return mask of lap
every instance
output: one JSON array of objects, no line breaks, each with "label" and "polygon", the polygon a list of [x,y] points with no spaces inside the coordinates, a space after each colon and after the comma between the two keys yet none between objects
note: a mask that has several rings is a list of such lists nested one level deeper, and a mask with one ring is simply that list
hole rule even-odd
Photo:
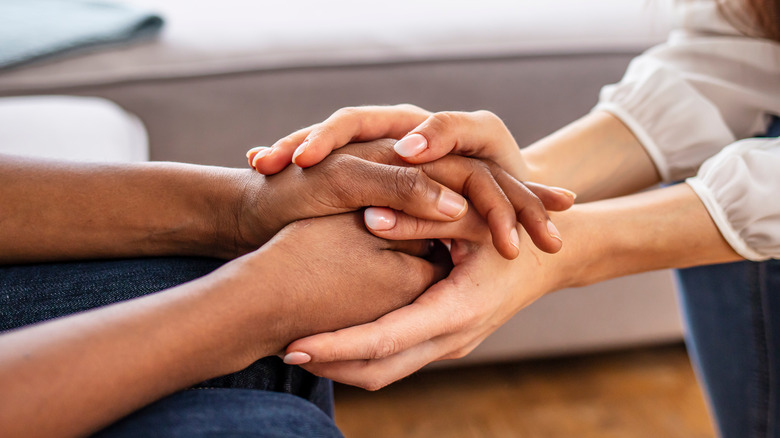
[{"label": "lap", "polygon": [[201,389],[183,391],[161,400],[133,414],[98,433],[94,437],[105,438],[163,437],[168,438],[231,437],[296,438],[300,437],[323,438],[343,437],[329,417],[307,401],[289,394],[237,389]]},{"label": "lap", "polygon": [[[158,257],[153,258],[50,263],[0,267],[0,331],[16,328],[157,292],[202,277],[222,265],[225,261],[206,258],[180,257]],[[158,419],[163,416],[176,430],[159,436],[198,436],[188,432],[175,435],[187,418],[211,418],[216,422],[210,427],[220,427],[221,422],[209,416],[209,411],[221,411],[243,400],[257,410],[251,415],[240,409],[225,420],[229,423],[239,421],[242,415],[247,414],[247,420],[278,411],[277,403],[287,409],[280,418],[289,419],[297,415],[297,422],[307,423],[312,407],[326,418],[333,415],[332,382],[312,375],[299,367],[286,365],[278,357],[266,357],[261,359],[242,371],[203,382],[193,389],[183,391],[141,410],[142,415],[133,414],[116,424],[123,424],[122,430],[146,430],[151,418]],[[297,436],[341,436],[305,434]],[[151,436],[145,432],[131,436]],[[198,415],[196,405],[205,411]],[[243,436],[239,430],[230,436]],[[291,435],[259,435],[264,436],[295,436]],[[290,402],[290,396],[298,400]]]}]

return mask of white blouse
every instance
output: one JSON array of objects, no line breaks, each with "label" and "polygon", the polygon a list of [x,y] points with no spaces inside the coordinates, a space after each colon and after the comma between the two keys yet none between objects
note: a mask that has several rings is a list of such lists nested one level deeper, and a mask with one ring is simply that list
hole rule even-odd
[{"label": "white blouse", "polygon": [[769,40],[745,36],[721,15],[714,0],[681,1],[677,1],[674,29],[667,42],[651,49],[631,62],[621,82],[603,88],[596,110],[608,111],[623,121],[644,146],[665,182],[685,179],[702,200],[726,240],[743,257],[752,260],[780,259],[780,139],[747,139],[764,133],[772,115],[780,115],[780,44]]}]

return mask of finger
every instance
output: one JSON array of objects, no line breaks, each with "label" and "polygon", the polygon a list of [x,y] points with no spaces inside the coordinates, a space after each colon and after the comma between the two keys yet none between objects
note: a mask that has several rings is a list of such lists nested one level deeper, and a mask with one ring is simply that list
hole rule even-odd
[{"label": "finger", "polygon": [[492,333],[493,329],[486,329],[477,334],[469,333],[458,333],[440,336],[420,343],[408,349],[381,359],[354,360],[319,363],[307,363],[301,366],[313,374],[346,384],[361,387],[368,390],[377,390],[407,376],[433,361],[456,359],[464,357],[471,352]]},{"label": "finger", "polygon": [[295,151],[292,159],[295,164],[302,167],[308,167],[318,163],[334,150],[353,142],[367,141],[383,138],[401,138],[431,114],[427,111],[413,105],[404,104],[393,106],[369,106],[344,108],[337,111],[323,122],[315,126]]},{"label": "finger", "polygon": [[[495,171],[496,179],[513,205],[517,215],[517,221],[523,226],[535,245],[544,252],[555,253],[561,249],[563,242],[557,229],[552,222],[542,201],[525,184],[521,183],[498,167]],[[567,198],[565,194],[557,194],[558,197]],[[544,186],[537,186],[538,190]]]},{"label": "finger", "polygon": [[364,210],[364,221],[369,231],[378,237],[390,240],[435,239],[461,239],[471,241],[479,241],[484,237],[484,233],[488,232],[485,222],[479,215],[471,211],[458,221],[450,222],[433,221],[419,218],[387,208],[371,207]]},{"label": "finger", "polygon": [[502,256],[508,259],[513,259],[519,255],[519,235],[516,227],[518,207],[522,207],[532,198],[533,202],[540,204],[535,196],[525,188],[527,195],[515,205],[511,202],[497,180],[493,170],[484,161],[451,155],[429,163],[424,164],[419,167],[432,178],[457,192],[461,193],[469,199],[476,209],[486,220],[490,229],[494,246]]},{"label": "finger", "polygon": [[[477,156],[499,162],[506,167],[515,161],[507,158],[518,152],[518,146],[501,119],[494,114],[487,111],[478,111],[473,113],[455,112],[442,112],[433,114],[397,143],[393,149],[407,161],[415,164],[433,161],[450,153],[467,156]],[[506,168],[513,174],[521,169]]]},{"label": "finger", "polygon": [[443,334],[456,331],[461,325],[454,323],[453,313],[455,304],[443,299],[435,299],[445,294],[450,282],[443,280],[432,287],[413,303],[385,315],[373,322],[326,333],[319,334],[298,340],[290,344],[285,351],[285,362],[294,364],[296,358],[300,358],[302,353],[310,358],[309,362],[315,363],[365,359],[379,359],[388,357]]},{"label": "finger", "polygon": [[548,186],[541,184],[526,181],[522,183],[540,199],[546,209],[550,211],[564,211],[571,207],[575,202],[577,195],[573,192],[564,188]]},{"label": "finger", "polygon": [[[360,186],[356,189],[351,189],[346,195],[353,195],[352,203],[357,207],[369,205],[387,207],[403,211],[411,215],[427,219],[450,221],[460,219],[468,211],[468,203],[461,195],[430,178],[420,169],[387,165],[360,160],[360,165],[342,168],[349,173],[350,179]],[[344,194],[337,193],[345,190],[343,185],[330,187],[336,191],[335,195],[341,199]],[[352,156],[346,160],[358,160]]]},{"label": "finger", "polygon": [[254,147],[248,150],[246,154],[248,161],[249,166],[253,168],[254,169],[255,167],[253,163],[254,160],[257,155],[262,152],[263,156],[265,154],[265,150],[269,149],[268,147],[264,146],[257,146],[259,147]]},{"label": "finger", "polygon": [[429,363],[438,360],[442,355],[442,348],[436,340],[430,340],[419,344],[407,350],[384,359],[372,360],[358,360],[323,363],[307,363],[301,367],[313,374],[333,380],[341,383],[359,387],[372,391],[378,390],[417,371]]},{"label": "finger", "polygon": [[259,172],[266,175],[274,174],[279,172],[292,162],[292,156],[295,150],[304,140],[309,133],[317,125],[313,125],[308,127],[301,129],[279,140],[273,144],[271,148],[267,148],[267,152],[259,151],[252,156],[248,157],[252,166]]}]

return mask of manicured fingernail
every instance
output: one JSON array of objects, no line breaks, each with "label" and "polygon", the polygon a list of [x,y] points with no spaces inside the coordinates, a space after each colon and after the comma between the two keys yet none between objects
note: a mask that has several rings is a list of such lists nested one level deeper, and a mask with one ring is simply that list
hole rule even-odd
[{"label": "manicured fingernail", "polygon": [[299,156],[303,153],[305,152],[309,145],[308,140],[306,140],[302,143],[301,143],[295,151],[292,157],[292,162],[296,164],[297,164],[296,161]]},{"label": "manicured fingernail", "polygon": [[510,232],[510,244],[519,250],[519,245],[520,243],[519,236],[518,232],[516,228],[512,228]]},{"label": "manicured fingernail", "polygon": [[258,147],[254,147],[248,150],[246,154],[247,159],[248,158],[254,153],[258,152],[266,147],[260,146]]},{"label": "manicured fingernail", "polygon": [[548,232],[550,236],[562,242],[562,239],[558,230],[556,227],[552,222],[552,221],[548,220],[547,225]]},{"label": "manicured fingernail", "polygon": [[412,157],[419,154],[427,148],[427,139],[420,134],[411,134],[396,142],[394,146],[396,153],[403,157]]},{"label": "manicured fingernail", "polygon": [[577,196],[577,194],[567,189],[562,188],[558,187],[550,187],[550,189],[554,191],[565,195],[570,197],[574,200],[576,200]]},{"label": "manicured fingernail", "polygon": [[384,208],[367,208],[364,213],[365,222],[367,227],[377,231],[386,231],[392,229],[396,223],[396,215],[392,210]]},{"label": "manicured fingernail", "polygon": [[459,195],[449,190],[443,190],[438,202],[438,210],[442,213],[452,218],[458,217],[467,209],[467,203],[465,199]]},{"label": "manicured fingernail", "polygon": [[257,167],[257,165],[260,159],[261,159],[267,155],[272,151],[272,148],[263,148],[265,149],[259,151],[255,156],[252,163],[253,167]]},{"label": "manicured fingernail", "polygon": [[307,353],[301,352],[293,352],[285,355],[283,360],[285,364],[292,365],[299,365],[307,363],[311,361],[311,357]]}]

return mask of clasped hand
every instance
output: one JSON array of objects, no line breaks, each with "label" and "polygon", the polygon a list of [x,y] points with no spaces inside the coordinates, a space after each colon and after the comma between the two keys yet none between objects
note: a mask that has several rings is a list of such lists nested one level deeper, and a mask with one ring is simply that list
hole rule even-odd
[{"label": "clasped hand", "polygon": [[[347,146],[327,156],[327,152],[342,147],[341,143],[394,133],[384,123],[407,116],[407,123],[420,122],[416,107],[402,106],[393,108],[373,107],[352,110],[339,113],[327,121],[292,135],[270,149],[257,147],[248,154],[251,166],[270,175],[284,165],[287,158],[307,168],[316,169],[318,160],[326,157],[324,163],[336,155],[356,153],[397,166],[411,166],[468,198],[471,208],[456,220],[437,221],[406,209],[371,207],[364,211],[364,223],[375,236],[391,240],[438,239],[450,243],[453,268],[448,277],[433,285],[411,303],[368,323],[311,336],[292,343],[286,349],[285,362],[302,366],[313,373],[341,382],[375,390],[406,376],[432,361],[462,357],[521,309],[554,288],[555,279],[540,268],[549,256],[561,248],[561,240],[546,211],[565,210],[573,204],[574,196],[568,191],[519,181],[493,161],[446,154],[451,150],[462,152],[470,144],[489,145],[491,139],[478,136],[494,132],[494,126],[485,126],[483,113],[471,115],[471,126],[483,128],[469,131],[471,137],[463,139],[463,129],[453,133],[445,129],[432,116],[420,125],[429,131],[438,126],[441,133],[450,133],[449,140],[437,137],[439,147],[425,149],[416,160],[393,153],[392,142]],[[515,173],[520,172],[517,160],[511,160],[511,153],[495,154],[476,153],[470,148],[469,155],[491,156],[514,163]],[[357,129],[352,122],[362,115],[370,117],[374,124],[362,122]],[[403,124],[391,127],[403,136],[411,129]],[[301,166],[287,166],[283,172],[301,172]],[[319,135],[321,140],[309,143],[308,137]],[[292,146],[306,138],[298,149]],[[515,152],[517,147],[509,135]]]}]

